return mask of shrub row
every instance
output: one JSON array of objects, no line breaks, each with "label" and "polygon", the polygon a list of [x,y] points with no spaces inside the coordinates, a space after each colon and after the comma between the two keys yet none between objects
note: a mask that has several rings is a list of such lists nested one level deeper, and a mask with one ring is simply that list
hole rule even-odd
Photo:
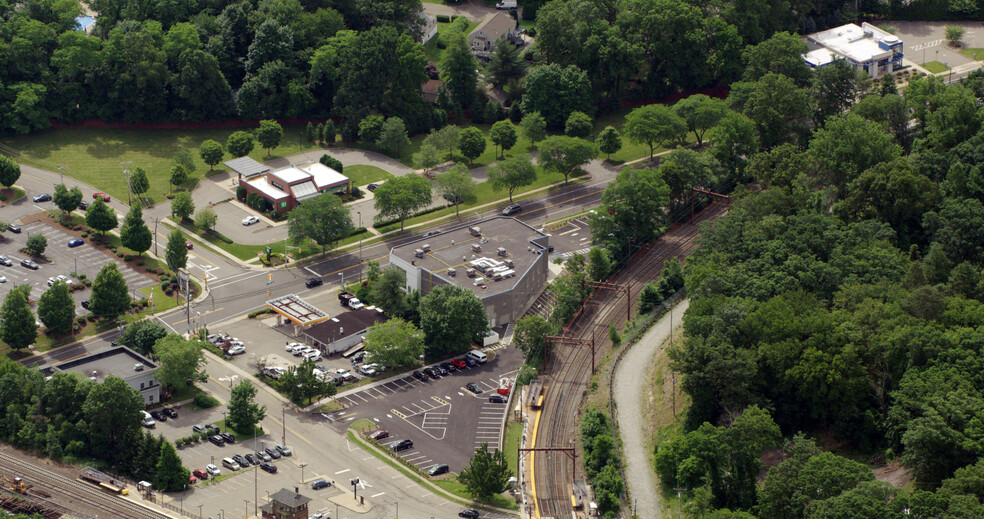
[{"label": "shrub row", "polygon": [[[441,210],[446,208],[443,206],[439,206],[437,207],[429,208],[418,212],[413,214],[410,218],[421,216]],[[401,219],[393,219],[381,221],[373,224],[372,226],[377,229],[390,225],[399,223]]]}]

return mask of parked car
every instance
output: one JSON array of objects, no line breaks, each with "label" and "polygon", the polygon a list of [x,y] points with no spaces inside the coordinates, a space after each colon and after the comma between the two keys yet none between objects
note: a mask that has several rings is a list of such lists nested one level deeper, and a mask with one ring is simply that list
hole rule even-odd
[{"label": "parked car", "polygon": [[460,359],[452,359],[451,362],[455,367],[459,369],[463,369],[468,366],[467,365],[467,364],[464,360]]},{"label": "parked car", "polygon": [[375,191],[375,189],[379,187],[379,184],[375,183],[371,183],[366,186],[367,190],[371,192]]},{"label": "parked car", "polygon": [[21,232],[21,228],[15,224],[11,223],[12,224],[8,224],[8,230],[13,233],[18,234],[22,233]]},{"label": "parked car", "polygon": [[151,416],[156,420],[163,422],[167,421],[167,416],[161,411],[160,410],[150,411]]},{"label": "parked car", "polygon": [[439,464],[432,467],[428,472],[429,476],[433,477],[438,475],[445,474],[449,472],[449,466],[445,464]]},{"label": "parked car", "polygon": [[500,403],[504,404],[507,403],[507,398],[503,396],[498,394],[494,394],[489,397],[489,402],[492,403]]},{"label": "parked car", "polygon": [[198,479],[196,477],[192,476],[190,476],[188,482],[189,485],[193,485],[197,483]]},{"label": "parked car", "polygon": [[190,240],[186,240],[185,245],[188,250],[193,250],[194,246],[193,244]]},{"label": "parked car", "polygon": [[8,257],[1,255],[0,256],[0,264],[1,264],[5,266],[12,266],[12,262]]},{"label": "parked car", "polygon": [[197,478],[201,480],[204,480],[209,478],[209,474],[203,469],[196,469],[193,471],[193,475]]},{"label": "parked car", "polygon": [[84,201],[80,201],[78,208],[78,209],[83,211],[87,210],[89,204],[86,201],[82,200]]},{"label": "parked car", "polygon": [[241,467],[245,468],[251,465],[250,464],[242,455],[241,455],[237,454],[232,456],[232,459],[237,462],[240,466]]},{"label": "parked car", "polygon": [[474,367],[478,365],[478,362],[470,357],[466,357],[464,360],[467,366],[470,367]]},{"label": "parked car", "polygon": [[413,378],[414,378],[422,382],[424,382],[428,380],[428,378],[425,374],[418,370],[419,371],[414,371],[412,374]]},{"label": "parked car", "polygon": [[449,372],[453,372],[457,371],[457,367],[453,364],[449,362],[445,362],[440,364],[440,367],[445,370]]},{"label": "parked car", "polygon": [[390,435],[388,431],[380,429],[380,430],[375,431],[368,436],[370,438],[378,441],[386,438]]},{"label": "parked car", "polygon": [[210,442],[217,446],[222,446],[226,443],[222,436],[221,436],[217,434],[216,435],[212,435],[208,438],[209,442]]},{"label": "parked car", "polygon": [[248,216],[242,219],[242,225],[247,226],[249,226],[260,221],[256,216]]},{"label": "parked car", "polygon": [[520,204],[511,204],[502,210],[502,215],[509,216],[520,213],[522,209]]},{"label": "parked car", "polygon": [[292,351],[293,356],[301,356],[305,353],[304,352],[308,347],[302,344],[299,344],[293,348]]},{"label": "parked car", "polygon": [[425,233],[424,237],[430,237],[438,235],[442,233],[442,231],[438,230],[432,230]]},{"label": "parked car", "polygon": [[80,305],[85,309],[89,309],[90,307],[90,302],[87,298],[86,300],[81,301]]},{"label": "parked car", "polygon": [[232,471],[237,471],[242,468],[234,459],[227,457],[222,459],[222,465]]},{"label": "parked car", "polygon": [[234,435],[228,432],[221,432],[220,431],[219,436],[221,436],[226,443],[235,443],[236,439]]},{"label": "parked car", "polygon": [[75,238],[68,241],[67,246],[70,248],[72,248],[80,246],[84,244],[84,240],[76,238]]},{"label": "parked car", "polygon": [[248,461],[250,465],[259,465],[262,461],[260,458],[253,453],[248,453],[244,455],[244,458]]},{"label": "parked car", "polygon": [[449,371],[442,366],[441,365],[437,365],[430,368],[437,372],[441,377],[450,375]]},{"label": "parked car", "polygon": [[290,448],[288,446],[282,445],[275,445],[276,449],[284,456],[288,457],[292,456],[292,452]]},{"label": "parked car", "polygon": [[311,485],[312,490],[318,490],[324,488],[330,487],[330,482],[323,479],[319,479],[312,482]]},{"label": "parked car", "polygon": [[36,203],[44,202],[53,200],[52,199],[52,195],[47,193],[43,193],[33,197],[33,201]]},{"label": "parked car", "polygon": [[285,350],[288,352],[292,352],[293,348],[299,346],[303,347],[304,346],[299,343],[296,342],[286,343]]},{"label": "parked car", "polygon": [[273,459],[271,455],[264,451],[258,451],[254,454],[262,461],[269,462]]},{"label": "parked car", "polygon": [[32,270],[38,270],[39,266],[33,261],[29,259],[24,259],[22,260],[21,260],[20,264],[25,267]]},{"label": "parked car", "polygon": [[310,278],[305,282],[305,285],[308,289],[323,285],[323,280],[320,278]]},{"label": "parked car", "polygon": [[227,353],[230,355],[237,355],[242,354],[246,352],[246,348],[245,347],[241,345],[236,345],[238,346],[233,346],[228,349]]},{"label": "parked car", "polygon": [[398,452],[405,450],[411,449],[413,447],[413,443],[411,439],[406,439],[401,441],[396,441],[390,444],[389,446],[393,451]]},{"label": "parked car", "polygon": [[103,201],[107,203],[111,201],[111,197],[108,195],[102,192],[97,192],[92,195],[92,199],[97,199],[102,198]]},{"label": "parked car", "polygon": [[178,418],[178,414],[176,410],[170,407],[166,407],[162,409],[162,413],[166,416],[170,418],[174,419]]},{"label": "parked car", "polygon": [[277,466],[274,464],[270,462],[264,462],[260,464],[260,468],[265,471],[269,473],[276,473],[277,471]]},{"label": "parked car", "polygon": [[474,383],[469,383],[464,387],[470,391],[475,394],[479,394],[483,392],[483,390]]},{"label": "parked car", "polygon": [[321,360],[321,352],[317,350],[316,350],[305,353],[304,356],[305,358],[314,362]]},{"label": "parked car", "polygon": [[6,283],[7,280],[5,276],[1,275],[0,276],[0,283]]},{"label": "parked car", "polygon": [[282,456],[280,452],[276,448],[270,447],[266,447],[265,452],[273,459],[280,459]]},{"label": "parked car", "polygon": [[358,371],[363,375],[368,376],[372,376],[376,374],[376,370],[369,365],[361,365],[363,366],[359,366]]},{"label": "parked car", "polygon": [[440,378],[440,373],[432,368],[429,367],[422,370],[424,374],[426,374],[430,379],[437,380]]},{"label": "parked car", "polygon": [[202,431],[205,430],[205,426],[204,426],[200,424],[197,424],[193,426],[193,432],[197,433]]},{"label": "parked car", "polygon": [[464,509],[459,512],[457,516],[469,519],[477,519],[479,516],[479,512],[474,509]]},{"label": "parked car", "polygon": [[215,465],[213,464],[208,464],[206,467],[206,471],[211,475],[214,477],[220,475],[221,473],[220,469]]},{"label": "parked car", "polygon": [[211,424],[207,424],[204,426],[206,430],[213,431],[211,432],[217,435],[220,431],[219,427],[214,424],[209,423]]}]

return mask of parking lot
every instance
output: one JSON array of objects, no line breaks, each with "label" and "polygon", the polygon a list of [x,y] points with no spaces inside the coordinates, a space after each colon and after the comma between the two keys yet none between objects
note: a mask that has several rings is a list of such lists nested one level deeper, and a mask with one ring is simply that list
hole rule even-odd
[{"label": "parking lot", "polygon": [[[4,297],[13,286],[27,284],[31,286],[31,300],[37,301],[48,287],[47,279],[58,275],[71,276],[72,272],[86,275],[87,279],[94,280],[100,269],[105,265],[114,261],[110,256],[87,243],[74,248],[68,248],[67,243],[72,237],[63,231],[40,222],[33,222],[21,226],[22,232],[18,234],[8,232],[4,233],[3,252],[14,264],[9,267],[0,265],[0,274],[6,278],[7,282],[0,285],[0,297]],[[20,265],[19,261],[29,257],[18,251],[26,245],[27,238],[33,234],[43,234],[47,240],[45,255],[50,259],[51,263],[38,262],[39,270],[31,270]],[[131,291],[153,285],[154,281],[121,263],[116,263]],[[74,291],[73,296],[77,304],[89,298],[91,290]],[[84,315],[87,311],[77,305],[77,312]],[[71,278],[77,283],[79,278]]]},{"label": "parking lot", "polygon": [[[399,453],[402,458],[425,471],[438,464],[447,464],[452,472],[458,472],[467,465],[475,450],[483,443],[488,443],[491,448],[501,447],[500,430],[504,415],[509,411],[510,405],[489,402],[489,396],[495,394],[500,378],[507,377],[513,381],[523,354],[517,349],[501,347],[495,350],[486,364],[459,370],[437,380],[420,381],[408,375],[341,396],[336,401],[346,406],[344,410],[324,415],[329,424],[339,432],[344,432],[352,421],[366,418],[390,434],[379,442],[386,445],[408,439],[413,440],[413,448]],[[464,387],[469,383],[473,383],[483,390],[481,394],[475,394]]]}]

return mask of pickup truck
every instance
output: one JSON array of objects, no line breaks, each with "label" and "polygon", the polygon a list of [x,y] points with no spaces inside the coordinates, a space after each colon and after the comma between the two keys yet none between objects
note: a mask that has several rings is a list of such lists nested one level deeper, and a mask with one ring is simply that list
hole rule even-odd
[{"label": "pickup truck", "polygon": [[364,304],[350,292],[343,291],[338,294],[338,298],[342,305],[350,308],[356,310],[364,308]]}]

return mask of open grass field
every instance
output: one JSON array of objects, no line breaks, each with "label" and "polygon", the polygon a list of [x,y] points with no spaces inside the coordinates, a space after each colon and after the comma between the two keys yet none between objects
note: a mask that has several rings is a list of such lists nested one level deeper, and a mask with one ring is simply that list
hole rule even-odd
[{"label": "open grass field", "polygon": [[[252,128],[229,128],[162,130],[87,128],[54,128],[26,135],[0,139],[0,143],[20,151],[19,161],[55,172],[59,166],[66,166],[66,174],[100,189],[118,199],[126,200],[127,190],[121,162],[132,162],[131,168],[142,168],[147,174],[151,187],[144,197],[155,203],[162,202],[170,188],[168,181],[175,153],[183,149],[190,151],[197,167],[183,187],[191,188],[209,173],[209,167],[199,158],[198,147],[206,140],[215,140],[224,146],[229,135],[235,131]],[[315,148],[315,144],[302,141],[301,136],[305,126],[285,126],[281,146],[273,150],[274,156],[284,156]],[[265,160],[266,151],[257,144],[250,156],[257,160]],[[215,167],[216,172],[227,171],[221,164]],[[222,161],[233,158],[227,152]]]},{"label": "open grass field", "polygon": [[393,175],[378,167],[367,165],[352,165],[344,168],[344,175],[351,180],[353,186],[363,186],[372,183],[394,178]]},{"label": "open grass field", "polygon": [[959,53],[964,56],[974,60],[984,60],[984,48],[967,48],[959,50]]},{"label": "open grass field", "polygon": [[921,65],[922,67],[934,74],[944,72],[950,69],[948,66],[938,61],[930,61]]}]

